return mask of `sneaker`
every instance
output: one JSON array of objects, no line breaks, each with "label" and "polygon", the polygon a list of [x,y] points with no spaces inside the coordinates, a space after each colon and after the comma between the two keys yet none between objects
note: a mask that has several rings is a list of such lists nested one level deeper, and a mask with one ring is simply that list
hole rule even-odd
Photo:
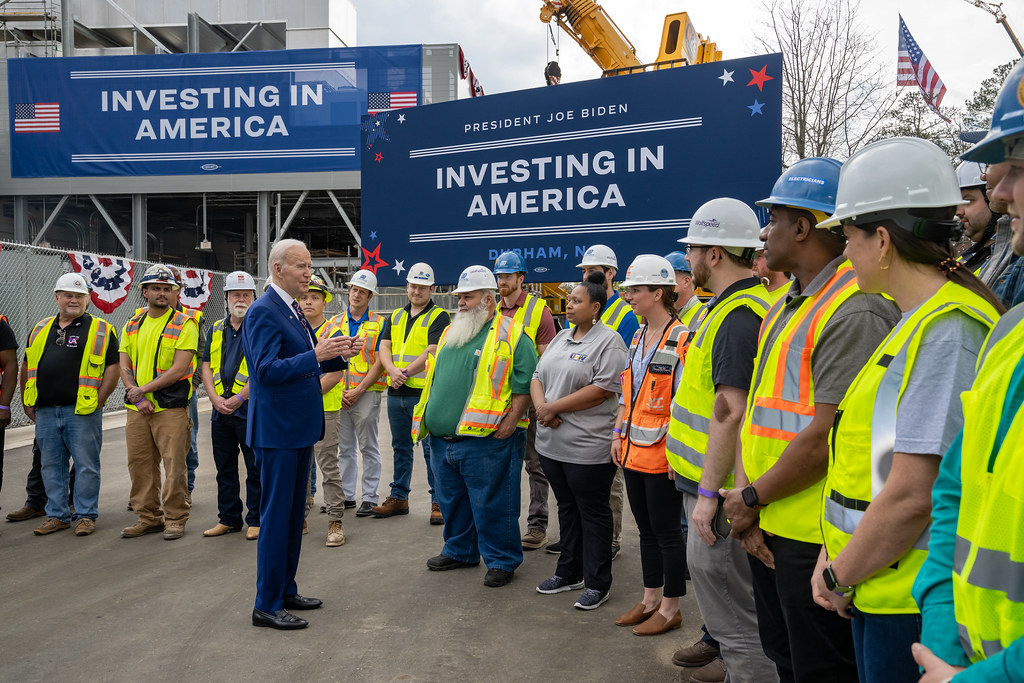
[{"label": "sneaker", "polygon": [[559,576],[555,575],[547,579],[537,586],[537,592],[543,594],[554,594],[574,590],[578,590],[584,588],[584,582],[581,580],[577,582],[568,581]]},{"label": "sneaker", "polygon": [[692,683],[721,683],[725,681],[727,676],[727,667],[724,661],[720,658],[715,658],[709,663],[692,673],[689,680]]},{"label": "sneaker", "polygon": [[388,496],[381,505],[372,508],[372,513],[375,518],[386,518],[397,515],[406,515],[409,511],[409,505],[408,500],[402,500]]},{"label": "sneaker", "polygon": [[161,521],[154,524],[147,524],[140,520],[134,524],[123,529],[121,533],[121,538],[133,538],[152,533],[158,533],[164,531],[165,527]]},{"label": "sneaker", "polygon": [[469,568],[479,566],[479,560],[475,562],[463,562],[442,554],[433,557],[427,560],[426,564],[429,571],[444,571],[463,568]]},{"label": "sneaker", "polygon": [[184,531],[184,524],[168,523],[165,527],[163,535],[164,540],[176,540],[182,538]]},{"label": "sneaker", "polygon": [[611,547],[611,559],[614,560],[618,557],[621,551],[621,546],[614,544]]},{"label": "sneaker", "polygon": [[595,609],[608,600],[609,596],[609,591],[599,591],[595,589],[585,589],[574,605],[577,609],[586,610],[591,610]]},{"label": "sneaker", "polygon": [[534,528],[528,528],[527,532],[522,536],[521,541],[523,549],[528,550],[534,550],[543,547],[546,543],[547,540],[546,533],[542,530]]},{"label": "sneaker", "polygon": [[496,568],[487,570],[483,583],[486,587],[501,587],[509,583],[514,577],[514,572]]},{"label": "sneaker", "polygon": [[373,510],[374,504],[368,501],[363,501],[355,513],[356,517],[365,517],[373,515]]},{"label": "sneaker", "polygon": [[70,528],[71,524],[68,522],[63,522],[56,518],[48,517],[45,522],[44,522],[33,530],[34,534],[39,536],[51,534],[57,531]]},{"label": "sneaker", "polygon": [[432,504],[429,522],[432,525],[444,525],[444,520],[443,515],[440,509],[439,503],[435,502]]},{"label": "sneaker", "polygon": [[561,548],[559,542],[555,542],[547,545],[544,549],[547,553],[558,555],[561,553]]},{"label": "sneaker", "polygon": [[719,657],[720,651],[704,640],[700,640],[688,647],[678,649],[673,655],[672,660],[673,664],[681,667],[694,668],[702,667],[710,663]]},{"label": "sneaker", "polygon": [[329,523],[325,546],[330,547],[338,547],[345,544],[345,533],[343,528],[343,524],[341,520],[331,520]]},{"label": "sneaker", "polygon": [[95,530],[95,521],[90,518],[81,518],[77,520],[74,529],[74,534],[77,536],[84,536],[92,534]]}]

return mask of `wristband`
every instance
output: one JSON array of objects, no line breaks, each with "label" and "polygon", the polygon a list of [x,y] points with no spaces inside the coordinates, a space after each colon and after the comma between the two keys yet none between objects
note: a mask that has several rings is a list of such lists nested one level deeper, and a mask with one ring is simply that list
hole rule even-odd
[{"label": "wristband", "polygon": [[720,497],[719,493],[715,491],[711,491],[702,487],[698,485],[697,489],[698,495],[709,498],[719,499]]},{"label": "wristband", "polygon": [[614,428],[613,431],[614,434],[620,435],[622,434],[622,430],[619,428]]},{"label": "wristband", "polygon": [[6,406],[0,405],[0,410],[2,410],[11,411],[10,406]]}]

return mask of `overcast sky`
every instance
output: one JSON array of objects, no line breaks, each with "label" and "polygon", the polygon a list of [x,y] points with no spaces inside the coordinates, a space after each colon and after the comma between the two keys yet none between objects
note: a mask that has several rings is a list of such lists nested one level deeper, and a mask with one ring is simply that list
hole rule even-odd
[{"label": "overcast sky", "polygon": [[[439,43],[460,43],[487,94],[542,86],[544,65],[555,57],[547,26],[538,21],[540,2],[536,0],[353,0],[357,10],[357,39],[359,45]],[[961,105],[996,66],[1018,56],[1003,27],[988,13],[963,0],[862,0],[859,18],[877,40],[880,57],[889,65],[895,83],[898,12],[902,14],[911,32],[949,89],[943,105]],[[715,41],[726,59],[757,54],[754,38],[766,16],[761,0],[690,1],[676,0],[600,0],[602,6],[634,44],[643,63],[656,60],[665,14],[686,10],[699,33]],[[560,36],[560,59],[564,83],[600,77],[600,70],[567,35]],[[1008,0],[1004,6],[1010,25],[1024,42],[1024,2]]]}]

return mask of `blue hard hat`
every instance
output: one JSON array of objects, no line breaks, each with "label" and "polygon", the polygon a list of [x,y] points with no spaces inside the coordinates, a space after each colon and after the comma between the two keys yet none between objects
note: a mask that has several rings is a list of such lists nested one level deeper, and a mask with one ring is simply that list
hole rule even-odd
[{"label": "blue hard hat", "polygon": [[690,265],[686,258],[684,252],[678,251],[674,251],[664,256],[664,258],[672,265],[674,271],[692,273]]},{"label": "blue hard hat", "polygon": [[812,157],[799,160],[783,172],[776,182],[769,197],[757,202],[758,206],[780,205],[822,212],[830,215],[834,212],[841,166],[840,162],[832,158]]},{"label": "blue hard hat", "polygon": [[1011,71],[998,94],[994,107],[991,126],[986,137],[960,157],[965,160],[978,162],[984,164],[993,164],[1003,162],[1006,156],[1006,142],[1012,138],[1024,136],[1024,60],[1020,60]]},{"label": "blue hard hat", "polygon": [[511,251],[506,251],[499,255],[495,262],[493,270],[494,274],[523,273],[527,272],[525,261],[518,253]]}]

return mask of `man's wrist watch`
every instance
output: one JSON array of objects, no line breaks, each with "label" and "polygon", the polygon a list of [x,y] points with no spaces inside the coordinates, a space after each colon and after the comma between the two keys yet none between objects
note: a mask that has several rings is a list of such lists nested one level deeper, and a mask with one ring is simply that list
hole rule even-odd
[{"label": "man's wrist watch", "polygon": [[838,581],[833,571],[831,564],[825,567],[822,573],[823,580],[827,589],[839,596],[845,598],[852,596],[855,591],[855,587],[839,585]]},{"label": "man's wrist watch", "polygon": [[758,510],[768,506],[760,503],[756,490],[752,484],[750,484],[740,491],[743,501],[747,507]]}]

